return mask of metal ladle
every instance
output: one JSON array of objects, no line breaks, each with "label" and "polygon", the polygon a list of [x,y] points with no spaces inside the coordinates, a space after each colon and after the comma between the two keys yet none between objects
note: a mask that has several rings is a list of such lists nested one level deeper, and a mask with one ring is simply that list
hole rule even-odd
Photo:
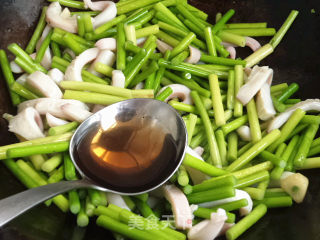
[{"label": "metal ladle", "polygon": [[[130,99],[109,106],[94,114],[81,124],[75,132],[71,140],[69,151],[71,158],[82,179],[73,181],[63,181],[27,190],[2,200],[0,200],[0,227],[1,227],[16,217],[37,205],[57,195],[74,189],[85,188],[89,188],[126,195],[132,195],[141,194],[153,190],[166,182],[175,172],[179,167],[184,157],[187,144],[187,133],[184,122],[178,113],[169,105],[160,101],[152,99]],[[74,150],[83,138],[87,136],[89,132],[94,128],[91,127],[100,124],[105,129],[118,121],[125,121],[133,117],[142,118],[149,117],[159,122],[170,136],[177,151],[175,155],[175,159],[169,159],[175,163],[169,166],[164,175],[145,188],[141,188],[136,192],[129,188],[122,188],[121,190],[104,185],[97,181],[87,176],[88,169],[84,169],[78,162],[74,155]]]}]

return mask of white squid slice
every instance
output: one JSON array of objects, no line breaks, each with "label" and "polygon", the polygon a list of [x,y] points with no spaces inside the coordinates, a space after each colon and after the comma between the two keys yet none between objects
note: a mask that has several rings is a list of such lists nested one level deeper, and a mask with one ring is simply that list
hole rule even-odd
[{"label": "white squid slice", "polygon": [[203,203],[199,204],[200,207],[211,208],[216,206],[219,205],[235,201],[243,199],[245,199],[248,201],[248,205],[244,207],[240,208],[240,214],[241,216],[249,214],[252,210],[253,204],[253,202],[249,194],[246,192],[245,191],[236,189],[235,192],[236,193],[234,197],[227,198],[219,200]]},{"label": "white squid slice", "polygon": [[87,64],[94,60],[95,60],[99,53],[99,49],[97,48],[92,48],[83,52],[71,62],[71,63],[68,67],[65,73],[64,79],[66,80],[75,81],[83,81],[81,75],[83,67]]},{"label": "white squid slice", "polygon": [[158,50],[162,53],[164,53],[168,50],[172,50],[173,48],[173,47],[166,43],[158,39],[157,38],[156,42]]},{"label": "white squid slice", "polygon": [[105,7],[102,12],[93,19],[93,27],[96,28],[97,28],[107,22],[115,18],[117,14],[117,8],[115,3],[111,1],[105,1]]},{"label": "white squid slice", "polygon": [[255,52],[256,51],[260,48],[261,48],[261,44],[255,39],[250,37],[246,37],[246,46],[250,47],[252,50],[253,51]]},{"label": "white squid slice", "polygon": [[62,13],[62,8],[59,2],[52,2],[49,6],[46,13],[46,20],[47,22],[51,27],[60,28],[71,33],[77,33],[77,21],[76,16],[71,16],[70,11],[68,16],[64,10],[63,15]]},{"label": "white squid slice", "polygon": [[60,89],[54,81],[47,75],[39,71],[36,71],[28,76],[26,81],[29,86],[30,86],[42,95],[49,98],[61,99],[63,95]]},{"label": "white squid slice", "polygon": [[227,46],[229,47],[226,47],[227,52],[228,51],[230,55],[228,56],[232,59],[235,59],[236,57],[236,48],[232,46]]},{"label": "white squid slice", "polygon": [[104,38],[99,40],[95,43],[95,47],[99,48],[101,50],[109,50],[115,52],[117,48],[117,46],[116,39],[114,38]]},{"label": "white squid slice", "polygon": [[47,75],[58,85],[62,80],[63,82],[64,77],[64,73],[59,70],[60,69],[54,68],[50,70],[49,70]]},{"label": "white squid slice", "polygon": [[244,105],[246,105],[257,93],[262,87],[264,83],[266,83],[273,75],[273,70],[267,67],[261,67],[255,66],[252,71],[250,75],[249,74],[248,82],[240,88],[237,95],[237,99]]},{"label": "white squid slice", "polygon": [[173,212],[175,220],[175,227],[178,229],[183,229],[181,230],[190,229],[192,226],[192,213],[187,198],[183,192],[180,189],[173,185],[166,185],[161,188],[163,189],[165,198],[169,201],[172,207]]},{"label": "white squid slice", "polygon": [[227,219],[226,211],[223,209],[219,208],[217,211],[211,214],[210,220],[204,220],[196,225],[192,227],[188,233],[188,239],[191,240],[213,240],[218,236],[222,229]]},{"label": "white squid slice", "polygon": [[117,87],[124,88],[125,86],[125,76],[121,70],[116,70],[112,71],[112,86]]},{"label": "white squid slice", "polygon": [[69,122],[59,118],[57,118],[50,114],[51,113],[46,113],[46,118],[47,122],[50,127],[54,127],[64,125],[68,123]]},{"label": "white squid slice", "polygon": [[84,4],[85,4],[85,8],[88,8],[92,10],[93,11],[102,11],[109,5],[108,1],[99,1],[93,2],[90,0],[83,0]]},{"label": "white squid slice", "polygon": [[27,140],[30,140],[44,137],[43,128],[43,124],[41,118],[39,114],[34,108],[30,107],[28,107],[21,112],[17,115],[12,118],[9,122],[9,131],[13,132],[13,133],[17,134]]},{"label": "white squid slice", "polygon": [[320,100],[318,99],[310,99],[300,102],[289,108],[284,112],[280,114],[270,122],[270,124],[268,127],[268,132],[270,132],[275,129],[278,129],[288,120],[295,110],[299,108],[304,111],[320,111]]},{"label": "white squid slice", "polygon": [[243,141],[247,141],[247,142],[252,140],[250,127],[249,127],[245,125],[240,127],[236,130],[238,134]]},{"label": "white squid slice", "polygon": [[256,100],[256,104],[258,116],[260,120],[266,121],[270,119],[275,116],[276,112],[272,102],[270,86],[268,83],[265,83],[260,90],[257,95]]},{"label": "white squid slice", "polygon": [[92,115],[92,113],[88,111],[78,107],[69,103],[62,105],[61,108],[62,112],[66,115],[66,119],[73,121],[82,122],[86,120],[86,119]]},{"label": "white squid slice", "polygon": [[196,64],[200,61],[201,55],[201,54],[200,50],[194,47],[190,46],[189,47],[190,56],[186,59],[186,62],[192,64]]},{"label": "white squid slice", "polygon": [[181,84],[171,84],[164,87],[160,90],[158,94],[159,94],[169,87],[173,90],[173,92],[170,96],[166,98],[165,102],[167,102],[174,98],[179,98],[183,103],[188,104],[193,104],[193,102],[190,93],[191,95],[191,90],[187,87]]}]

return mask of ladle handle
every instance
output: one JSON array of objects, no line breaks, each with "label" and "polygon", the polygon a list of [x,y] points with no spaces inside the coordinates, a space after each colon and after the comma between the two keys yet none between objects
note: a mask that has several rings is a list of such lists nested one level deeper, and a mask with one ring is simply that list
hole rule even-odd
[{"label": "ladle handle", "polygon": [[92,183],[84,179],[85,180],[67,181],[62,181],[57,183],[45,185],[40,187],[30,189],[1,200],[0,201],[0,227],[1,227],[13,219],[18,216],[37,205],[55,196],[73,189],[92,187]]}]

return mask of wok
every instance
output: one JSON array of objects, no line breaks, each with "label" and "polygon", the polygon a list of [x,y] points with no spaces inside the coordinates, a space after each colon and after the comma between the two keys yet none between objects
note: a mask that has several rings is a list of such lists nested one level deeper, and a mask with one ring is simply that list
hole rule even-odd
[{"label": "wok", "polygon": [[[225,0],[221,1],[189,0],[191,4],[203,10],[209,14],[211,22],[214,22],[215,15],[218,11],[225,12],[232,7],[237,11],[231,21],[238,22],[262,22],[267,21],[269,26],[279,28],[292,8],[301,11],[292,27],[274,53],[261,63],[274,69],[274,82],[297,82],[300,86],[298,97],[303,99],[320,97],[320,52],[319,48],[320,30],[320,0]],[[320,170],[310,170],[304,172],[310,180],[310,186],[303,204],[295,204],[292,208],[271,209],[259,222],[243,235],[239,239],[254,240],[277,239],[305,240],[303,239],[313,240],[320,239]],[[78,235],[90,240],[107,239],[112,239],[112,235],[107,231],[96,226],[93,220],[87,229],[78,229],[75,224],[75,217],[70,214],[64,214],[54,206],[47,208],[42,204],[23,215],[4,227],[0,229],[0,240],[31,240],[74,239]],[[1,0],[0,7],[0,48],[6,48],[9,43],[16,42],[24,47],[30,38],[40,14],[41,6],[48,4],[45,0]],[[0,199],[24,190],[24,188],[1,163],[0,166]],[[0,115],[7,112],[14,114],[15,110],[11,104],[3,76],[0,74]],[[0,145],[4,145],[18,141],[7,130],[7,124],[5,120],[0,118]],[[310,9],[314,9],[316,13],[312,13]],[[266,41],[268,39],[261,39],[261,42]]]}]

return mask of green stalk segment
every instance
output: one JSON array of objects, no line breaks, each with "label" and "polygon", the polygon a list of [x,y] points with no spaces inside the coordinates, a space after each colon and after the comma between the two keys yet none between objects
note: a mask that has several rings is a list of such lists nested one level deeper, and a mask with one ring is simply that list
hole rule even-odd
[{"label": "green stalk segment", "polygon": [[[246,61],[242,60],[235,59],[231,59],[222,57],[212,56],[204,54],[201,54],[201,56],[200,60],[204,62],[213,64],[222,65],[231,66],[240,65],[244,66],[246,65]],[[201,65],[200,66],[201,68]]]},{"label": "green stalk segment", "polygon": [[247,110],[248,118],[251,134],[252,142],[256,143],[257,142],[262,138],[260,126],[258,115],[254,98],[249,101],[249,102],[246,106]]},{"label": "green stalk segment", "polygon": [[235,117],[239,117],[243,115],[243,106],[240,101],[236,98],[237,95],[239,90],[243,84],[244,80],[244,74],[242,65],[236,65],[235,68],[235,87],[234,93],[235,93],[234,97],[235,101],[234,106],[234,115]]},{"label": "green stalk segment", "polygon": [[215,133],[216,138],[219,150],[222,166],[226,166],[227,164],[227,148],[225,140],[225,137],[223,131],[220,129],[218,129]]},{"label": "green stalk segment", "polygon": [[189,154],[186,154],[184,159],[183,162],[184,165],[187,166],[191,167],[200,171],[208,175],[213,177],[216,176],[220,176],[226,174],[226,171],[223,170],[205,162]]},{"label": "green stalk segment", "polygon": [[116,63],[118,71],[119,70],[124,70],[126,67],[126,54],[125,47],[124,47],[126,39],[125,36],[124,25],[123,23],[119,23],[117,26],[117,59]]},{"label": "green stalk segment", "polygon": [[276,197],[267,197],[261,200],[254,200],[253,202],[254,206],[261,204],[263,204],[267,206],[269,208],[276,208],[287,207],[291,207],[293,203],[292,198],[289,196],[280,196]]},{"label": "green stalk segment", "polygon": [[266,44],[250,55],[244,60],[247,62],[246,68],[247,67],[251,67],[258,63],[269,55],[274,51],[274,49],[271,44]]},{"label": "green stalk segment", "polygon": [[61,142],[44,144],[40,145],[31,146],[19,147],[8,149],[6,154],[8,158],[16,158],[25,157],[37,154],[50,154],[59,152],[63,152],[69,149],[69,142],[65,141],[67,142]]},{"label": "green stalk segment", "polygon": [[284,151],[281,157],[281,164],[279,164],[272,170],[271,174],[271,178],[274,179],[280,179],[288,161],[292,153],[297,146],[297,144],[299,140],[299,136],[297,135],[293,137],[288,145]]},{"label": "green stalk segment", "polygon": [[220,155],[217,143],[214,134],[211,122],[201,99],[199,95],[196,91],[192,91],[191,94],[192,99],[193,99],[203,122],[206,133],[209,146],[210,154],[212,162],[216,167],[220,168],[222,167]]},{"label": "green stalk segment", "polygon": [[236,28],[234,29],[245,28],[265,28],[267,27],[267,23],[265,22],[258,22],[256,23],[235,23],[225,24],[224,28],[227,29],[232,29]]},{"label": "green stalk segment", "polygon": [[[11,87],[15,82],[15,80],[13,74],[11,70],[7,56],[4,50],[0,50],[0,62],[1,68],[7,84],[8,88],[10,89]],[[18,105],[20,102],[20,97],[12,90],[10,90],[10,95],[11,99],[13,105]]]},{"label": "green stalk segment", "polygon": [[234,15],[235,11],[232,9],[230,9],[227,13],[222,16],[217,23],[213,26],[212,31],[215,34],[224,27],[224,26],[230,18]]},{"label": "green stalk segment", "polygon": [[246,115],[242,116],[222,126],[221,128],[223,131],[225,135],[226,135],[232,132],[242,126],[248,122],[248,117],[249,116]]},{"label": "green stalk segment", "polygon": [[311,144],[319,128],[319,125],[317,124],[311,124],[307,129],[302,137],[302,140],[300,145],[299,146],[298,151],[294,159],[294,165],[298,167],[304,166],[303,165],[303,163],[307,157],[308,153],[310,149]]},{"label": "green stalk segment", "polygon": [[49,7],[43,7],[40,18],[37,25],[35,30],[25,50],[28,54],[32,54],[34,51],[36,47],[36,45],[41,36],[44,29],[46,25],[46,19],[45,21],[46,16],[46,12],[48,8]]},{"label": "green stalk segment", "polygon": [[286,141],[291,132],[295,129],[303,117],[305,116],[306,112],[298,108],[291,116],[285,124],[281,129],[281,135],[268,149],[268,151],[273,152],[274,152],[277,147],[282,143]]},{"label": "green stalk segment", "polygon": [[57,154],[55,155],[49,159],[44,162],[41,167],[42,171],[49,173],[56,169],[62,162],[62,154]]},{"label": "green stalk segment", "polygon": [[66,90],[63,97],[65,99],[72,99],[81,101],[87,103],[99,104],[104,105],[108,105],[119,102],[127,99],[125,98],[115,96],[97,93],[93,93],[81,91]]},{"label": "green stalk segment", "polygon": [[273,143],[276,139],[280,137],[280,132],[277,128],[264,137],[250,148],[248,151],[243,154],[235,161],[232,164],[227,167],[227,171],[231,171],[230,172],[241,169],[244,166],[248,163],[255,157]]},{"label": "green stalk segment", "polygon": [[75,129],[79,126],[79,123],[77,122],[72,122],[68,123],[64,125],[53,127],[50,128],[48,132],[49,136],[54,136],[66,133],[71,131]]},{"label": "green stalk segment", "polygon": [[209,76],[210,92],[211,90],[212,103],[214,111],[214,114],[215,122],[218,127],[222,126],[226,124],[226,121],[224,116],[224,112],[223,103],[221,97],[221,93],[220,89],[217,75],[211,74]]},{"label": "green stalk segment", "polygon": [[98,35],[103,33],[104,32],[105,32],[115,26],[121,22],[123,22],[126,18],[126,16],[124,15],[120,15],[104,24],[95,29],[94,34]]},{"label": "green stalk segment", "polygon": [[227,240],[232,240],[236,239],[253,225],[261,218],[266,214],[267,210],[267,206],[263,204],[260,204],[254,208],[252,212],[238,222],[226,232],[226,236]]},{"label": "green stalk segment", "polygon": [[237,133],[233,132],[227,135],[228,142],[227,147],[228,147],[227,156],[227,160],[229,163],[235,161],[237,159],[238,155],[238,137]]},{"label": "green stalk segment", "polygon": [[84,3],[85,2],[73,0],[47,0],[50,2],[59,2],[60,4],[61,5],[67,7],[79,9],[83,10],[86,9]]},{"label": "green stalk segment", "polygon": [[196,37],[196,35],[192,32],[190,32],[187,36],[180,41],[178,45],[173,48],[171,52],[171,58],[172,58],[178,55],[179,53],[188,48],[188,47]]},{"label": "green stalk segment", "polygon": [[235,196],[235,189],[232,187],[228,186],[224,186],[224,187],[212,189],[211,190],[203,191],[195,193],[190,193],[192,194],[187,195],[188,200],[190,204],[195,204],[218,200]]},{"label": "green stalk segment", "polygon": [[263,171],[259,172],[247,177],[240,180],[239,180],[235,186],[237,188],[242,188],[254,185],[254,184],[268,180],[269,180],[269,172],[267,171]]},{"label": "green stalk segment", "polygon": [[255,37],[273,36],[274,36],[276,32],[277,31],[273,28],[243,28],[239,29],[224,29],[223,32],[225,32],[235,34],[242,36]]},{"label": "green stalk segment", "polygon": [[[217,209],[211,209],[203,208],[199,207],[193,214],[197,217],[208,219],[211,219],[211,214],[217,211]],[[234,223],[235,221],[235,214],[227,212],[226,213],[227,217],[228,217],[226,221],[228,223]]]},{"label": "green stalk segment", "polygon": [[289,29],[292,24],[297,16],[299,12],[295,10],[292,10],[289,15],[288,17],[281,27],[274,36],[271,40],[270,43],[274,49],[275,49],[280,42],[286,33]]},{"label": "green stalk segment", "polygon": [[73,134],[74,133],[68,133],[60,135],[46,137],[44,138],[40,138],[23,142],[12,144],[0,147],[0,160],[6,159],[6,154],[7,150],[15,148],[33,146],[41,146],[44,144],[55,143],[62,142],[70,140]]},{"label": "green stalk segment", "polygon": [[234,44],[241,47],[245,47],[246,42],[246,38],[243,36],[232,33],[225,31],[220,31],[218,35],[221,39],[222,41]]},{"label": "green stalk segment", "polygon": [[220,178],[213,178],[209,181],[205,181],[199,184],[192,186],[192,193],[201,192],[201,191],[205,191],[216,188],[228,186],[235,186],[237,181],[235,177],[230,175],[231,176],[224,176]]},{"label": "green stalk segment", "polygon": [[215,47],[214,40],[213,36],[212,29],[211,27],[206,27],[204,31],[206,41],[208,52],[210,56],[214,56],[217,57],[217,52]]}]

